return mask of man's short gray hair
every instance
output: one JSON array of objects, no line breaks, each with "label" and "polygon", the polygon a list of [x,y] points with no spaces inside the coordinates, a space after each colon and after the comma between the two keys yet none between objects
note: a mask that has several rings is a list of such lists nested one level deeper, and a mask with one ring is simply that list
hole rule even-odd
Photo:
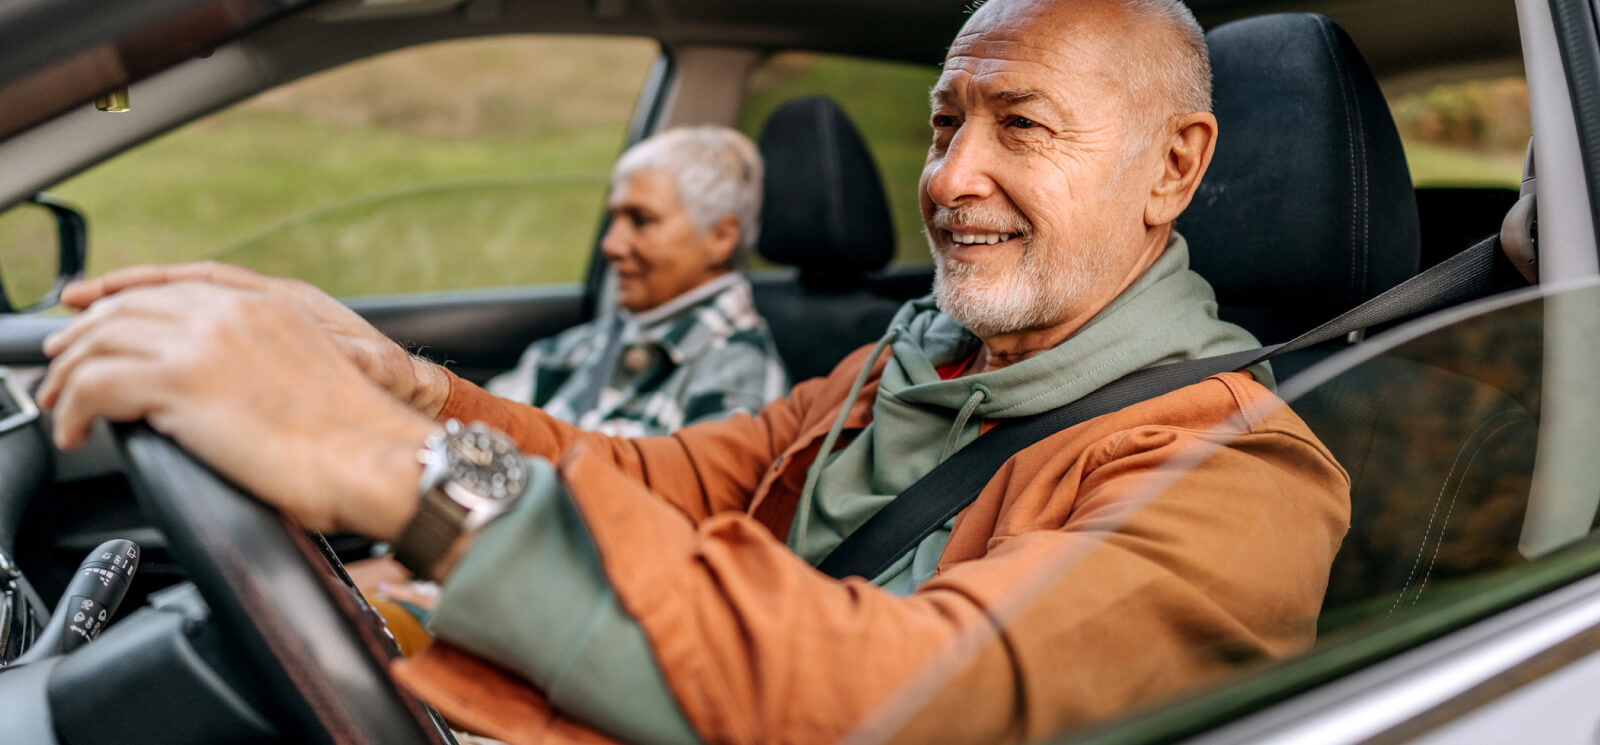
[{"label": "man's short gray hair", "polygon": [[623,154],[613,169],[612,185],[619,184],[643,171],[658,171],[673,180],[679,200],[700,232],[707,232],[722,218],[732,215],[739,221],[739,241],[730,262],[730,268],[741,268],[757,242],[762,198],[763,163],[756,146],[745,135],[728,127],[704,125],[668,130],[636,143]]},{"label": "man's short gray hair", "polygon": [[1146,117],[1145,127],[1153,137],[1158,124],[1174,116],[1200,111],[1212,111],[1212,73],[1203,30],[1188,7],[1180,0],[1119,0],[1134,23],[1162,23],[1171,34],[1170,47],[1137,53],[1129,75],[1130,105]]},{"label": "man's short gray hair", "polygon": [[[1165,103],[1163,117],[1212,109],[1212,73],[1203,29],[1183,0],[1115,0],[1134,23],[1155,23],[1163,25],[1173,34],[1175,45],[1168,54],[1156,53],[1137,54],[1134,58],[1138,60],[1127,73],[1135,96],[1162,93],[1151,100],[1129,102],[1142,109],[1155,100]],[[969,13],[975,13],[989,0],[973,0],[968,7]]]},{"label": "man's short gray hair", "polygon": [[1122,0],[1124,6],[1137,22],[1152,21],[1165,24],[1175,37],[1176,47],[1171,50],[1174,54],[1155,54],[1146,73],[1154,78],[1150,83],[1163,80],[1170,88],[1171,100],[1179,110],[1172,113],[1187,113],[1197,111],[1210,111],[1212,107],[1212,74],[1203,30],[1190,9],[1180,0]]}]

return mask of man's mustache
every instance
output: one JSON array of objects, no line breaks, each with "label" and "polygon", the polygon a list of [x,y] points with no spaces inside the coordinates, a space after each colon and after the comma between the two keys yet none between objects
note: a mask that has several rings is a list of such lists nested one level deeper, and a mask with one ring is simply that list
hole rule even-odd
[{"label": "man's mustache", "polygon": [[948,231],[960,229],[966,232],[983,232],[1003,234],[1031,235],[1032,229],[1031,223],[1017,211],[997,207],[979,206],[957,207],[935,206],[928,222],[934,229]]}]

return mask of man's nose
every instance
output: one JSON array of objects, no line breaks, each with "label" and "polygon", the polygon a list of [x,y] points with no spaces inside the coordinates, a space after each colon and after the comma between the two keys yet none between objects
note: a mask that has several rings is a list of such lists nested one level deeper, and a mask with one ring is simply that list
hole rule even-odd
[{"label": "man's nose", "polygon": [[928,195],[933,202],[942,206],[953,207],[968,201],[979,201],[993,194],[996,188],[992,175],[993,159],[976,132],[965,126],[956,132],[943,154],[932,163],[927,185]]}]

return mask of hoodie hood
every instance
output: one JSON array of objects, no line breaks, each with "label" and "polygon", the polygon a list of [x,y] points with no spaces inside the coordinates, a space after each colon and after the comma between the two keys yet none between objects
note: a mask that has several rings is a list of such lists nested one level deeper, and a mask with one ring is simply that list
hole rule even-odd
[{"label": "hoodie hood", "polygon": [[[993,395],[976,409],[979,418],[1000,419],[1027,416],[1065,405],[1138,369],[1260,347],[1259,341],[1242,328],[1218,319],[1214,291],[1201,276],[1189,269],[1187,242],[1174,231],[1162,255],[1118,297],[1078,331],[1053,348],[1003,369],[941,381],[935,367],[972,356],[982,343],[948,315],[939,312],[931,295],[905,304],[889,324],[898,332],[890,348],[894,354],[878,390],[914,406],[960,409],[969,396],[972,385],[981,382]],[[1273,388],[1270,369],[1252,370],[1259,382]]]},{"label": "hoodie hood", "polygon": [[[896,314],[882,343],[862,369],[863,380],[881,352],[891,355],[878,384],[871,422],[842,450],[832,452],[838,432],[831,432],[810,471],[789,545],[814,565],[892,499],[954,452],[978,437],[982,420],[1027,416],[1062,406],[1134,371],[1148,367],[1260,347],[1248,331],[1217,319],[1215,295],[1207,282],[1188,268],[1187,242],[1174,231],[1163,254],[1113,302],[1058,346],[1001,369],[942,381],[936,367],[971,357],[982,341],[937,308],[931,296],[909,302]],[[937,531],[875,582],[898,592],[909,592],[931,575],[949,531]],[[1273,385],[1266,365],[1250,370],[1263,385]]]}]

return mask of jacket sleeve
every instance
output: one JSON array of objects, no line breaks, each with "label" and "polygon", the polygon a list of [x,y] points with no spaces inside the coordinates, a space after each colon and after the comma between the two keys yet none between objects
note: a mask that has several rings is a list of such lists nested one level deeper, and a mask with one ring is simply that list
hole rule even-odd
[{"label": "jacket sleeve", "polygon": [[483,422],[509,435],[525,453],[556,460],[580,442],[595,455],[611,462],[623,473],[643,483],[696,523],[720,511],[744,511],[768,467],[795,437],[805,407],[816,404],[816,385],[798,387],[790,396],[773,402],[752,416],[745,413],[683,429],[670,436],[626,439],[588,432],[551,417],[535,407],[499,398],[449,372],[450,394],[438,418]]},{"label": "jacket sleeve", "polygon": [[620,601],[643,628],[670,689],[701,738],[711,743],[834,742],[862,726],[940,742],[986,742],[1043,736],[1215,678],[1248,661],[1281,656],[1309,645],[1332,557],[1348,521],[1347,478],[1321,447],[1282,432],[1251,432],[1222,444],[1202,432],[1152,426],[1108,437],[1056,475],[1009,465],[985,489],[1005,489],[1007,499],[1047,498],[1051,505],[1028,531],[995,537],[908,597],[896,597],[856,578],[835,582],[798,559],[765,528],[746,515],[724,513],[691,526],[596,452],[570,452],[560,467]]},{"label": "jacket sleeve", "polygon": [[484,527],[445,583],[431,628],[439,639],[505,666],[536,687],[549,705],[636,745],[696,745],[700,744],[674,702],[638,624],[623,612],[599,567],[593,545],[547,460],[530,458],[531,483],[513,509]]}]

